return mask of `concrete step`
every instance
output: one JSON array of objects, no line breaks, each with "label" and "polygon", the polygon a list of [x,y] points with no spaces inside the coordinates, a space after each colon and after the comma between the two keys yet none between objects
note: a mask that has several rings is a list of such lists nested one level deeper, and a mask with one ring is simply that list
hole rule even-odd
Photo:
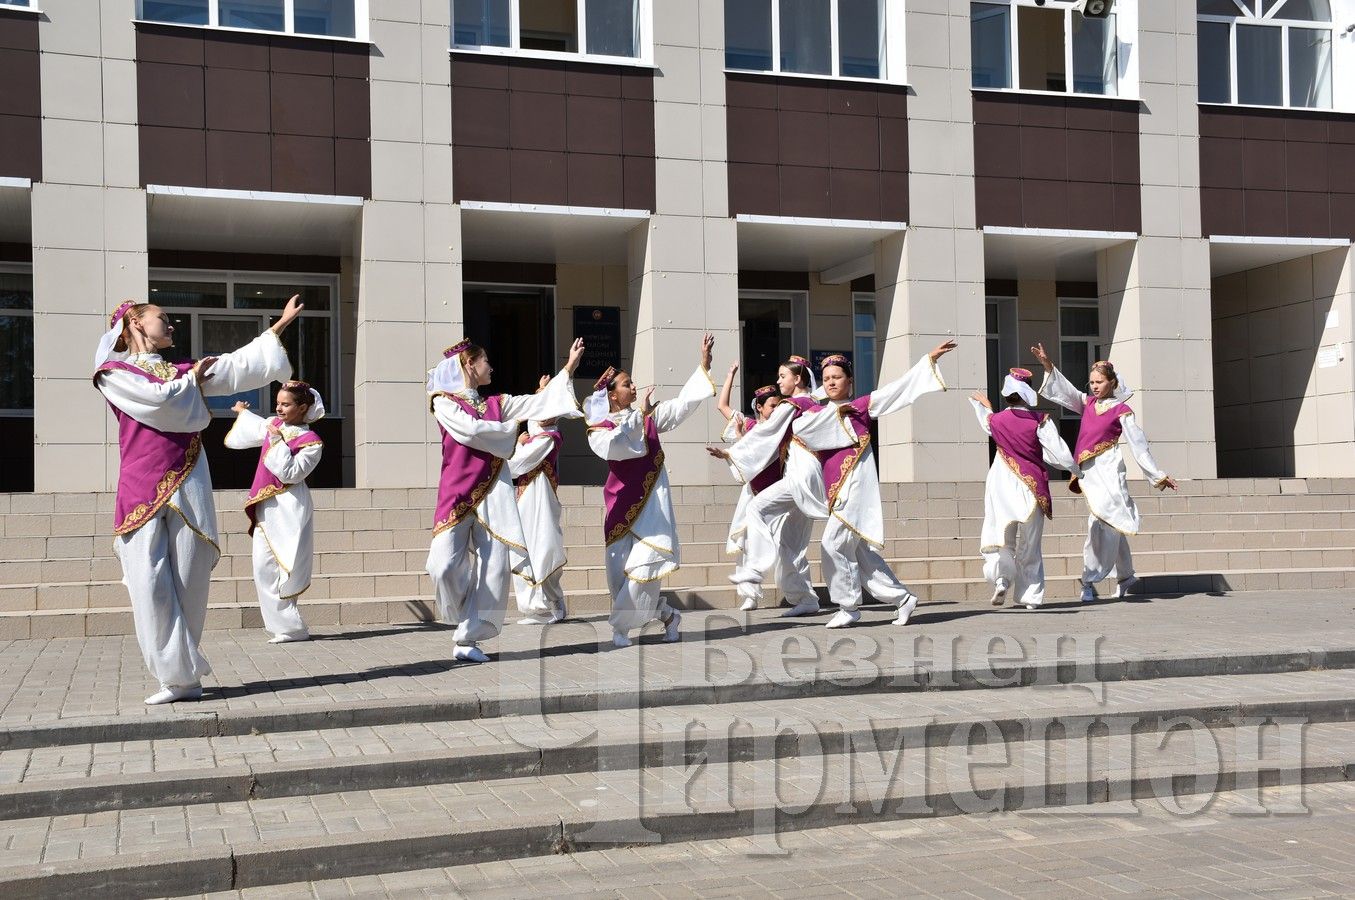
[{"label": "concrete step", "polygon": [[[1152,551],[1236,552],[1271,550],[1326,550],[1355,544],[1355,531],[1304,529],[1176,531],[1143,531],[1131,540],[1136,555]],[[388,532],[382,547],[356,547],[383,533],[320,533],[316,537],[315,571],[320,574],[350,574],[423,571],[428,551],[428,533],[420,531],[416,540],[397,545]],[[103,555],[16,557],[0,560],[0,585],[81,581],[119,581],[122,569],[114,555]],[[892,559],[978,558],[973,539],[953,537],[935,538],[905,536],[886,538],[883,555]],[[250,543],[247,535],[224,534],[225,552],[214,573],[223,576],[248,576],[252,573]],[[722,536],[717,540],[683,540],[682,557],[686,563],[731,562]],[[1066,534],[1046,534],[1042,543],[1046,555],[1081,554],[1086,535],[1080,531]],[[595,541],[566,547],[571,562],[580,566],[603,565],[603,551]],[[818,555],[814,545],[822,529],[816,528],[810,556]]]},{"label": "concrete step", "polygon": [[1207,803],[1212,793],[1268,785],[1342,782],[1355,773],[1355,723],[1280,726],[1300,752],[1258,760],[1259,727],[1234,727],[1227,718],[1212,724],[1200,723],[1184,735],[1160,733],[1150,722],[1138,733],[1068,733],[1062,725],[1023,741],[992,740],[980,745],[964,740],[940,746],[883,743],[875,733],[839,754],[825,753],[817,731],[778,733],[772,721],[761,743],[770,750],[792,742],[793,754],[708,759],[701,744],[696,765],[680,757],[659,766],[525,776],[274,798],[113,810],[92,815],[41,816],[0,822],[0,838],[7,850],[0,872],[0,893],[16,896],[62,896],[77,891],[153,894],[195,893],[503,859],[514,860],[659,839],[667,844],[701,838],[747,836],[772,849],[777,831],[802,830],[850,821],[861,823],[1103,803],[1130,810],[1134,799]]},{"label": "concrete step", "polygon": [[[644,767],[696,762],[695,746],[724,738],[733,759],[790,758],[802,752],[811,735],[817,735],[824,755],[844,754],[873,740],[877,746],[938,747],[967,744],[996,731],[1009,743],[1041,739],[1056,729],[1121,734],[1156,731],[1165,720],[1186,719],[1217,727],[1241,720],[1302,717],[1309,724],[1355,720],[1355,670],[1171,678],[1102,685],[1100,693],[1043,686],[969,690],[941,695],[859,695],[780,699],[765,698],[702,705],[557,713],[548,717],[497,717],[274,732],[254,727],[248,735],[160,738],[130,743],[120,741],[0,751],[0,820],[84,814],[178,804],[188,805],[594,771],[604,762],[617,760]],[[773,740],[772,723],[788,730],[795,740]]]},{"label": "concrete step", "polygon": [[[365,625],[394,623],[437,622],[438,612],[426,574],[403,573],[384,576],[346,576],[330,586],[370,588],[367,593],[325,598],[315,586],[300,599],[303,614],[310,625]],[[1133,599],[1192,593],[1227,593],[1287,590],[1355,589],[1355,567],[1221,569],[1204,573],[1198,570],[1157,572],[1143,571]],[[106,585],[109,605],[0,611],[0,640],[134,634],[130,608],[122,585]],[[670,577],[663,595],[672,607],[682,610],[735,609],[741,602],[727,581],[679,586],[686,568]],[[927,604],[960,602],[982,605],[990,598],[992,587],[984,581],[962,578],[903,579],[920,600],[925,614]],[[210,629],[263,627],[252,582],[243,578],[229,580],[245,598],[210,602],[205,626]],[[607,612],[611,607],[611,595],[605,588],[573,589],[566,598],[573,615]],[[1074,576],[1048,579],[1046,591],[1046,604],[1077,602],[1080,588]],[[378,596],[375,585],[389,579],[413,586],[414,591]],[[1097,588],[1102,600],[1110,600],[1115,590],[1113,583],[1104,583]],[[830,608],[825,587],[815,584],[826,613]],[[769,586],[763,605],[780,604]],[[507,622],[517,619],[515,601],[510,598]],[[25,592],[29,588],[0,587],[0,599],[12,591]],[[18,602],[28,602],[29,593],[19,593]]]},{"label": "concrete step", "polygon": [[[1314,549],[1155,551],[1135,553],[1136,568],[1141,577],[1171,573],[1208,575],[1247,571],[1333,570],[1355,568],[1355,546]],[[415,552],[386,560],[403,567],[374,571],[343,571],[351,567],[338,562],[339,573],[316,572],[302,601],[307,603],[337,597],[362,597],[374,599],[415,595],[432,591],[421,554]],[[128,596],[119,571],[113,579],[81,580],[77,571],[71,580],[0,585],[0,611],[107,608],[122,605]],[[983,582],[983,560],[976,556],[886,557],[893,571],[904,583]],[[212,603],[251,603],[257,596],[249,561],[236,558],[217,567],[208,596]],[[714,562],[694,562],[685,557],[681,568],[665,579],[665,586],[674,590],[726,585],[735,565],[727,556]],[[562,586],[568,594],[607,590],[606,568],[599,563],[591,565],[568,565],[562,574]],[[1080,547],[1076,552],[1044,553],[1046,577],[1051,581],[1077,578],[1084,566]],[[820,554],[810,551],[810,578],[817,584],[824,583]],[[321,559],[322,563],[334,560],[332,555]],[[1051,596],[1062,596],[1057,586]]]}]

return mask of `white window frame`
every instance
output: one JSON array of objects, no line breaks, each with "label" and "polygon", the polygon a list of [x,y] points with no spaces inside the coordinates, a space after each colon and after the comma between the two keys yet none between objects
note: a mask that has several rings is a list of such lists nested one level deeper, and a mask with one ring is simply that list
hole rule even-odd
[{"label": "white window frame", "polygon": [[369,5],[372,0],[354,0],[354,33],[353,37],[298,32],[294,31],[295,9],[294,0],[284,0],[284,29],[280,31],[219,25],[219,0],[208,0],[208,24],[165,22],[154,19],[148,19],[143,16],[143,0],[136,0],[136,19],[137,23],[193,28],[210,28],[223,31],[273,35],[281,34],[301,38],[369,43]]},{"label": "white window frame", "polygon": [[[0,273],[9,274],[20,274],[33,276],[32,263],[0,263]],[[34,418],[34,408],[0,408],[0,417],[27,418]],[[34,315],[34,309],[21,310],[15,309],[13,310],[0,310],[0,316],[32,319]],[[36,306],[36,291],[34,291],[34,306]],[[0,9],[6,8],[0,5]]]},{"label": "white window frame", "polygon": [[[449,28],[450,48],[456,52],[529,58],[579,60],[612,65],[653,66],[653,0],[637,0],[637,55],[632,57],[587,53],[586,0],[576,0],[577,41],[582,50],[575,52],[536,50],[521,48],[520,17],[520,0],[509,0],[509,47],[455,44],[455,12],[453,0],[448,0],[451,16]],[[660,2],[679,2],[679,0],[660,0]]]},{"label": "white window frame", "polygon": [[820,79],[831,78],[837,80],[874,84],[881,83],[906,84],[906,70],[904,30],[904,0],[880,0],[880,76],[876,78],[840,75],[838,0],[830,0],[830,38],[831,74],[784,72],[780,67],[780,0],[771,0],[771,69],[749,69],[724,67],[727,73],[762,73],[793,78]]},{"label": "white window frame", "polygon": [[[148,282],[167,281],[205,282],[224,285],[228,305],[224,307],[177,307],[165,304],[164,309],[178,316],[190,316],[193,320],[192,345],[188,350],[190,358],[201,358],[202,330],[198,321],[201,317],[251,319],[265,325],[267,319],[276,318],[282,310],[254,309],[237,309],[233,307],[235,286],[238,282],[287,286],[328,286],[331,292],[330,310],[302,310],[300,316],[304,318],[328,318],[330,322],[330,361],[327,367],[325,384],[315,386],[326,402],[326,418],[343,419],[343,405],[339,325],[342,302],[339,274],[238,270],[156,268],[149,271]],[[212,410],[213,416],[219,418],[235,415],[228,410]],[[148,286],[147,299],[156,304],[156,296]]]},{"label": "white window frame", "polygon": [[[1353,100],[1348,92],[1343,90],[1338,74],[1341,68],[1338,61],[1341,56],[1335,21],[1342,7],[1341,0],[1329,0],[1333,18],[1326,22],[1276,18],[1275,14],[1283,9],[1285,4],[1279,5],[1269,13],[1259,16],[1236,0],[1232,0],[1239,10],[1237,17],[1196,14],[1197,22],[1225,24],[1229,26],[1229,101],[1200,101],[1208,105],[1238,106],[1242,107],[1323,111],[1349,109]],[[1281,105],[1238,103],[1237,27],[1239,23],[1257,27],[1276,27],[1281,29]],[[1290,101],[1289,29],[1294,27],[1310,30],[1328,30],[1331,34],[1331,67],[1332,105],[1328,107],[1291,106]],[[1350,35],[1342,33],[1348,44]]]},{"label": "white window frame", "polygon": [[[1010,86],[1005,88],[972,86],[974,91],[1135,100],[1138,90],[1138,47],[1134,44],[1138,22],[1137,0],[1117,0],[1112,9],[1116,25],[1116,82],[1111,93],[1097,94],[1077,92],[1073,89],[1074,77],[1072,18],[1076,0],[1048,0],[1040,4],[1032,0],[971,0],[993,6],[1005,6],[1010,8],[1008,41],[1010,69],[1009,76]],[[1051,91],[1019,87],[1020,58],[1018,8],[1025,7],[1064,12],[1064,60],[1067,89],[1063,91]]]}]

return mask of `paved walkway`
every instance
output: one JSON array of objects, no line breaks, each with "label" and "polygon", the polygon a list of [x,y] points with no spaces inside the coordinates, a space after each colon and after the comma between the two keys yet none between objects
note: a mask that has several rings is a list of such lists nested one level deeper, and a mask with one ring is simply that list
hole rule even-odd
[{"label": "paved walkway", "polygon": [[788,857],[754,856],[749,838],[711,840],[553,856],[211,894],[209,898],[472,897],[483,900],[529,896],[647,898],[767,897],[812,898],[834,895],[864,898],[922,897],[971,898],[1162,897],[1257,898],[1350,897],[1355,889],[1355,784],[1331,784],[1271,789],[1265,796],[1274,804],[1307,805],[1308,815],[1243,816],[1249,800],[1244,794],[1220,794],[1205,811],[1187,817],[1171,813],[1155,801],[1139,802],[1137,813],[1108,815],[1097,807],[873,823],[785,833],[780,839]]},{"label": "paved walkway", "polygon": [[317,629],[317,640],[300,644],[270,645],[261,629],[208,632],[203,645],[215,669],[202,702],[149,708],[141,700],[154,689],[132,636],[0,642],[0,729],[98,717],[135,718],[333,708],[344,704],[476,700],[482,703],[642,683],[647,688],[741,684],[760,679],[792,684],[814,675],[836,672],[846,679],[922,665],[933,670],[963,668],[993,657],[1032,661],[1080,657],[1096,648],[1098,659],[1255,654],[1355,648],[1355,601],[1346,591],[1192,595],[1143,601],[1054,606],[1038,612],[954,603],[922,605],[909,627],[891,626],[892,610],[868,607],[861,626],[837,632],[823,628],[824,615],[812,620],[780,620],[774,612],[695,612],[684,615],[682,643],[659,644],[657,625],[640,646],[621,651],[601,649],[611,632],[601,617],[545,628],[509,625],[500,639],[485,645],[495,662],[482,666],[453,662],[450,630],[440,626],[375,626],[353,630]]}]

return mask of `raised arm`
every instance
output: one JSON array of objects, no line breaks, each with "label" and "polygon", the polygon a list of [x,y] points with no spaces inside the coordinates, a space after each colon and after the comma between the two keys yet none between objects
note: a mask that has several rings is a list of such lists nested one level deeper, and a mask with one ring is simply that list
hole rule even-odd
[{"label": "raised arm", "polygon": [[1175,491],[1178,485],[1157,464],[1151,453],[1146,436],[1136,420],[1135,415],[1131,412],[1121,416],[1121,422],[1125,438],[1136,461],[1147,479],[1160,490],[1169,487]]},{"label": "raised arm", "polygon": [[439,395],[432,399],[432,412],[441,427],[458,442],[474,449],[490,453],[504,459],[509,459],[513,454],[519,429],[517,421],[494,422],[475,418],[468,414],[456,403],[447,397]]},{"label": "raised arm", "polygon": [[572,369],[565,367],[549,380],[543,388],[532,394],[510,396],[506,395],[502,407],[502,414],[505,421],[511,420],[517,422],[531,420],[551,419],[579,409],[573,385]]},{"label": "raised arm", "polygon": [[268,436],[267,420],[248,410],[243,403],[237,403],[234,408],[237,413],[237,418],[224,440],[225,447],[232,449],[247,449],[261,447]]},{"label": "raised arm", "polygon": [[1060,435],[1057,426],[1052,417],[1046,416],[1041,422],[1037,430],[1037,436],[1041,445],[1044,462],[1049,465],[1072,472],[1074,476],[1080,477],[1081,473],[1074,460],[1072,453]]},{"label": "raised arm", "polygon": [[985,433],[991,436],[991,427],[990,422],[993,412],[990,402],[983,392],[975,391],[969,399],[978,419],[978,423]]},{"label": "raised arm", "polygon": [[688,379],[676,398],[656,404],[653,411],[657,428],[661,432],[667,432],[679,426],[698,408],[703,401],[715,395],[714,385],[706,368],[698,367]]},{"label": "raised arm", "polygon": [[587,433],[590,449],[601,459],[618,461],[643,457],[647,451],[643,418],[637,411],[631,411],[624,416],[621,424],[590,426]]},{"label": "raised arm", "polygon": [[175,380],[163,383],[156,383],[132,373],[115,369],[99,373],[96,384],[107,400],[120,411],[141,423],[161,431],[176,433],[196,433],[206,428],[212,418],[202,398],[196,375],[191,372]]},{"label": "raised arm", "polygon": [[1085,409],[1088,397],[1072,385],[1054,365],[1045,350],[1042,343],[1037,343],[1029,349],[1043,368],[1045,374],[1038,393],[1042,396],[1076,413],[1082,413]]},{"label": "raised arm", "polygon": [[937,367],[938,360],[956,347],[955,342],[948,340],[939,345],[918,361],[912,369],[899,379],[882,386],[869,395],[868,414],[875,419],[904,409],[925,394],[948,389]]},{"label": "raised arm", "polygon": [[770,416],[724,451],[724,456],[739,479],[745,482],[749,481],[768,467],[779,453],[786,434],[791,425],[795,410],[794,404],[783,402],[774,409]]},{"label": "raised arm", "polygon": [[730,367],[720,391],[717,403],[717,409],[724,418],[732,423],[736,411],[731,407],[731,399],[735,377],[739,368],[739,364],[736,360]]}]

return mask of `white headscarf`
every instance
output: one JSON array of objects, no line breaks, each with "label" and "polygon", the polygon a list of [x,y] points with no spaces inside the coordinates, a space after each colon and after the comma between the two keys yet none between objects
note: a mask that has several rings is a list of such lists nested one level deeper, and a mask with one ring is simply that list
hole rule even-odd
[{"label": "white headscarf", "polygon": [[1028,370],[1014,367],[1005,378],[1001,390],[1002,397],[1014,395],[1019,396],[1029,407],[1035,407],[1038,403],[1038,396],[1030,384],[1032,373]]},{"label": "white headscarf", "polygon": [[467,388],[464,369],[465,352],[472,342],[464,338],[443,351],[444,359],[428,372],[427,391],[431,394],[443,392],[451,394],[463,393]]},{"label": "white headscarf", "polygon": [[97,370],[107,362],[111,360],[120,360],[128,355],[124,352],[119,352],[114,349],[117,342],[121,336],[125,317],[130,310],[139,305],[144,305],[144,301],[126,300],[119,304],[110,316],[109,327],[98,343],[94,357],[94,369]]},{"label": "white headscarf", "polygon": [[321,396],[315,388],[303,381],[291,380],[283,384],[282,388],[300,387],[305,388],[311,396],[311,402],[304,421],[308,425],[318,421],[326,415],[326,410]]},{"label": "white headscarf", "polygon": [[599,379],[592,394],[583,401],[583,415],[587,426],[595,426],[606,420],[610,412],[607,383]]}]

